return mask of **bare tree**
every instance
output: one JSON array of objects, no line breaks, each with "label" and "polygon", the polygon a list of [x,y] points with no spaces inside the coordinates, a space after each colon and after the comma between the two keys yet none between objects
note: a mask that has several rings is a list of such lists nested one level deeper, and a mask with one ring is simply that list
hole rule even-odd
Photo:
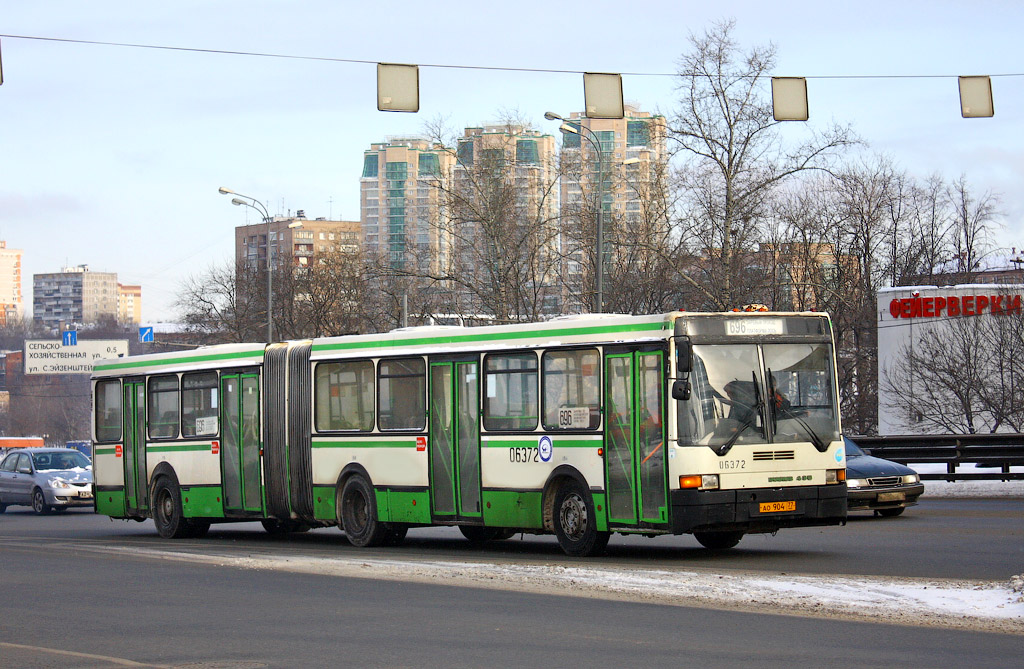
[{"label": "bare tree", "polygon": [[950,233],[953,255],[954,271],[962,275],[965,281],[970,281],[975,273],[981,268],[982,262],[991,249],[991,237],[998,212],[998,198],[990,192],[986,192],[979,196],[972,194],[965,176],[962,176],[948,187],[947,196],[951,206],[952,222]]},{"label": "bare tree", "polygon": [[219,343],[249,341],[261,341],[265,338],[266,314],[265,269],[254,267],[245,261],[210,267],[206,272],[191,276],[181,285],[178,299],[175,303],[179,320],[197,343]]},{"label": "bare tree", "polygon": [[763,84],[775,63],[775,46],[755,47],[743,54],[732,37],[734,21],[720,23],[700,36],[690,36],[692,49],[680,61],[680,105],[669,126],[669,136],[688,159],[687,181],[691,199],[684,220],[684,234],[700,241],[708,258],[707,281],[718,309],[731,308],[745,298],[735,281],[742,273],[744,253],[755,248],[768,197],[776,186],[788,178],[806,170],[827,168],[833,158],[853,141],[848,130],[832,126],[823,137],[812,136],[800,146],[790,148],[782,143]]}]

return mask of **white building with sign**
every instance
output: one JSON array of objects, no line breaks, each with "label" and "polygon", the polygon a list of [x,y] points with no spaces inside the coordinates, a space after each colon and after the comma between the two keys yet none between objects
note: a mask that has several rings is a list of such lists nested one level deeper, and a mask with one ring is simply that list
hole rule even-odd
[{"label": "white building with sign", "polygon": [[[955,347],[965,345],[960,338],[954,346],[954,323],[979,330],[993,319],[1021,317],[1024,284],[968,284],[953,286],[920,286],[898,287],[879,290],[877,298],[878,358],[878,430],[880,435],[944,433],[952,430],[941,429],[924,414],[927,410],[936,406],[935,397],[952,399],[953,392],[936,386],[925,379],[925,375],[907,367],[906,361],[913,355],[921,355],[922,337],[938,331],[941,341],[948,341],[950,355],[946,359],[947,366],[968,365],[975,361],[957,361]],[[987,422],[984,411],[979,411],[975,428],[977,432],[991,432],[991,422]],[[920,397],[921,411],[911,409],[905,400],[909,397],[911,406],[915,397]],[[983,371],[979,374],[985,383],[994,382],[991,371]]]}]

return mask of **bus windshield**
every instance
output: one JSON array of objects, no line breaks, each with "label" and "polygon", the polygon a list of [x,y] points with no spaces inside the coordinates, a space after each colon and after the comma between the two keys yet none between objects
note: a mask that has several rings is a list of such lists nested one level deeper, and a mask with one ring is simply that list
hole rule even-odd
[{"label": "bus windshield", "polygon": [[677,404],[680,446],[704,445],[716,448],[748,443],[789,442],[811,442],[820,449],[838,437],[835,401],[831,385],[831,358],[829,346],[820,343],[804,344],[763,344],[693,345],[690,380],[691,390],[690,398]]}]

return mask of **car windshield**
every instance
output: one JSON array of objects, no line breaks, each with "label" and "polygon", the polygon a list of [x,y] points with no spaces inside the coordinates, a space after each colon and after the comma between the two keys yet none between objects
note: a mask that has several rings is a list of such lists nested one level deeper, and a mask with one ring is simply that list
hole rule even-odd
[{"label": "car windshield", "polygon": [[58,470],[70,470],[78,468],[84,469],[89,467],[91,463],[86,456],[77,451],[70,450],[66,452],[52,452],[36,453],[32,455],[34,467],[37,471]]}]

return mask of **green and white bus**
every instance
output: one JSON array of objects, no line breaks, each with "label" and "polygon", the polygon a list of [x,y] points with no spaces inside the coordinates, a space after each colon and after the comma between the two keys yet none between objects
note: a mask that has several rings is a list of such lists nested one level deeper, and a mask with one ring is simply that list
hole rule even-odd
[{"label": "green and white bus", "polygon": [[834,350],[829,317],[820,313],[671,313],[649,316],[597,315],[566,317],[540,323],[477,327],[417,327],[388,332],[276,343],[207,346],[187,352],[132,356],[98,362],[93,372],[95,511],[116,518],[153,519],[161,537],[202,536],[214,522],[260,521],[270,533],[337,525],[356,547],[400,543],[409,528],[454,524],[472,542],[505,539],[517,533],[554,533],[566,554],[583,557],[603,550],[611,533],[654,535],[691,533],[709,549],[730,548],[746,533],[776,532],[779,528],[844,524],[846,517],[845,457],[840,434]]}]

